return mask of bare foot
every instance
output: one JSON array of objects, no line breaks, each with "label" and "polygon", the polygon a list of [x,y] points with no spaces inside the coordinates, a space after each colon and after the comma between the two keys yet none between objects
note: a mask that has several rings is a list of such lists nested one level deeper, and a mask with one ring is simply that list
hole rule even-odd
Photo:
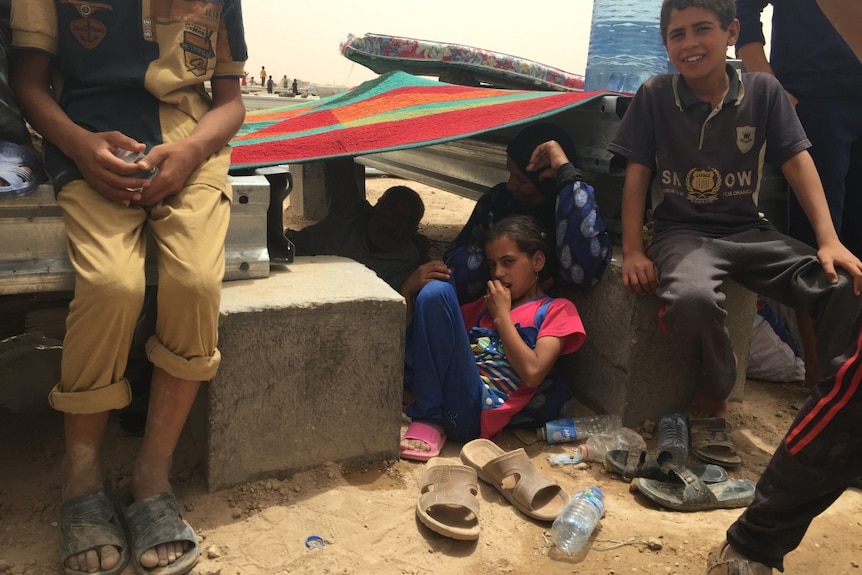
[{"label": "bare foot", "polygon": [[[120,549],[112,545],[102,545],[71,556],[66,559],[64,566],[68,569],[88,573],[92,573],[109,570],[117,565],[121,559]],[[99,492],[102,488],[101,483],[98,489],[73,494],[66,484],[63,487],[63,501],[73,498]]]},{"label": "bare foot", "polygon": [[147,569],[166,566],[174,562],[185,554],[192,545],[187,541],[177,541],[159,545],[146,551],[141,555],[140,564]]},{"label": "bare foot", "polygon": [[[98,462],[99,458],[97,452],[86,453],[79,449],[76,457],[72,457],[67,453],[62,463],[63,484],[61,490],[63,501],[100,492],[104,489],[104,480],[102,471]],[[63,565],[68,569],[88,573],[93,573],[111,569],[117,565],[121,559],[120,549],[112,545],[102,545],[68,557]]]},{"label": "bare foot", "polygon": [[88,573],[94,573],[111,569],[117,565],[120,561],[121,557],[119,549],[112,545],[102,545],[71,556],[66,559],[64,566],[66,569]]},{"label": "bare foot", "polygon": [[692,400],[689,410],[689,416],[692,418],[709,418],[713,417],[720,418],[726,418],[728,414],[728,400],[714,400],[699,394]]},{"label": "bare foot", "polygon": [[119,551],[116,547],[109,545],[104,545],[70,557],[65,562],[64,567],[69,570],[87,573],[93,573],[110,570],[118,564],[121,557]]},{"label": "bare foot", "polygon": [[[152,463],[146,464],[139,458],[135,463],[133,474],[133,486],[132,491],[134,500],[139,501],[160,493],[172,493],[172,487],[168,479],[168,475],[171,465],[171,461],[163,462],[160,466]],[[145,551],[140,557],[140,564],[147,569],[166,566],[174,562],[193,546],[189,541],[175,541],[158,545]]]}]

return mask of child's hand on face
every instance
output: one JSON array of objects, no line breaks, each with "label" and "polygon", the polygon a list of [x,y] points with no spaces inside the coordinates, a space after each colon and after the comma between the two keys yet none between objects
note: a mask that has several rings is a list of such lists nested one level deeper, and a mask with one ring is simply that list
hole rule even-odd
[{"label": "child's hand on face", "polygon": [[487,283],[487,292],[484,298],[487,309],[492,318],[496,318],[498,315],[503,313],[508,314],[511,309],[511,293],[509,289],[498,280],[489,280]]}]

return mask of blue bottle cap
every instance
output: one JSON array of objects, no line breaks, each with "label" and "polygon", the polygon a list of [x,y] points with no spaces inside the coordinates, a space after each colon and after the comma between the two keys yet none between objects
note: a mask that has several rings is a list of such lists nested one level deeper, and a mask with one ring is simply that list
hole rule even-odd
[{"label": "blue bottle cap", "polygon": [[305,541],[305,546],[309,549],[315,549],[322,548],[326,544],[325,540],[321,537],[316,535],[310,535]]}]

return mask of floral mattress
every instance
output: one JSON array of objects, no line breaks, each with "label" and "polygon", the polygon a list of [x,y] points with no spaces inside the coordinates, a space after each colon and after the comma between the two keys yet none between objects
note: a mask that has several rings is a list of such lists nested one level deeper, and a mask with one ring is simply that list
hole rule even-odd
[{"label": "floral mattress", "polygon": [[363,65],[379,74],[399,70],[421,76],[437,76],[440,80],[455,84],[478,85],[484,84],[501,88],[565,91],[584,90],[584,77],[533,61],[505,54],[463,45],[370,33],[360,37],[350,35],[340,46],[341,52],[346,58]]}]

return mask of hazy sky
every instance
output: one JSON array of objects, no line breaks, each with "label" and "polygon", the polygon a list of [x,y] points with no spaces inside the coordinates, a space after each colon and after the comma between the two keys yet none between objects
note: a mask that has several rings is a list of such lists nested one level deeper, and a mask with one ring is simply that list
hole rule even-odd
[{"label": "hazy sky", "polygon": [[585,68],[592,6],[592,0],[537,0],[534,4],[496,0],[435,0],[431,2],[415,2],[392,0],[302,0],[291,2],[280,0],[243,0],[243,12],[249,55],[246,71],[257,75],[263,65],[276,81],[285,75],[320,84],[341,84],[352,86],[377,76],[371,70],[342,56],[338,46],[351,34],[375,33],[463,44],[527,58],[574,73],[582,74]]},{"label": "hazy sky", "polygon": [[317,84],[332,84],[353,86],[376,76],[371,70],[342,56],[338,47],[351,33],[357,36],[373,33],[463,44],[527,58],[577,74],[583,74],[586,64],[593,0],[535,0],[531,2],[514,2],[502,0],[435,0],[431,2],[412,2],[401,0],[300,0],[292,3],[281,0],[242,0],[249,56],[246,71],[256,77],[263,65],[277,82],[284,75]]}]

